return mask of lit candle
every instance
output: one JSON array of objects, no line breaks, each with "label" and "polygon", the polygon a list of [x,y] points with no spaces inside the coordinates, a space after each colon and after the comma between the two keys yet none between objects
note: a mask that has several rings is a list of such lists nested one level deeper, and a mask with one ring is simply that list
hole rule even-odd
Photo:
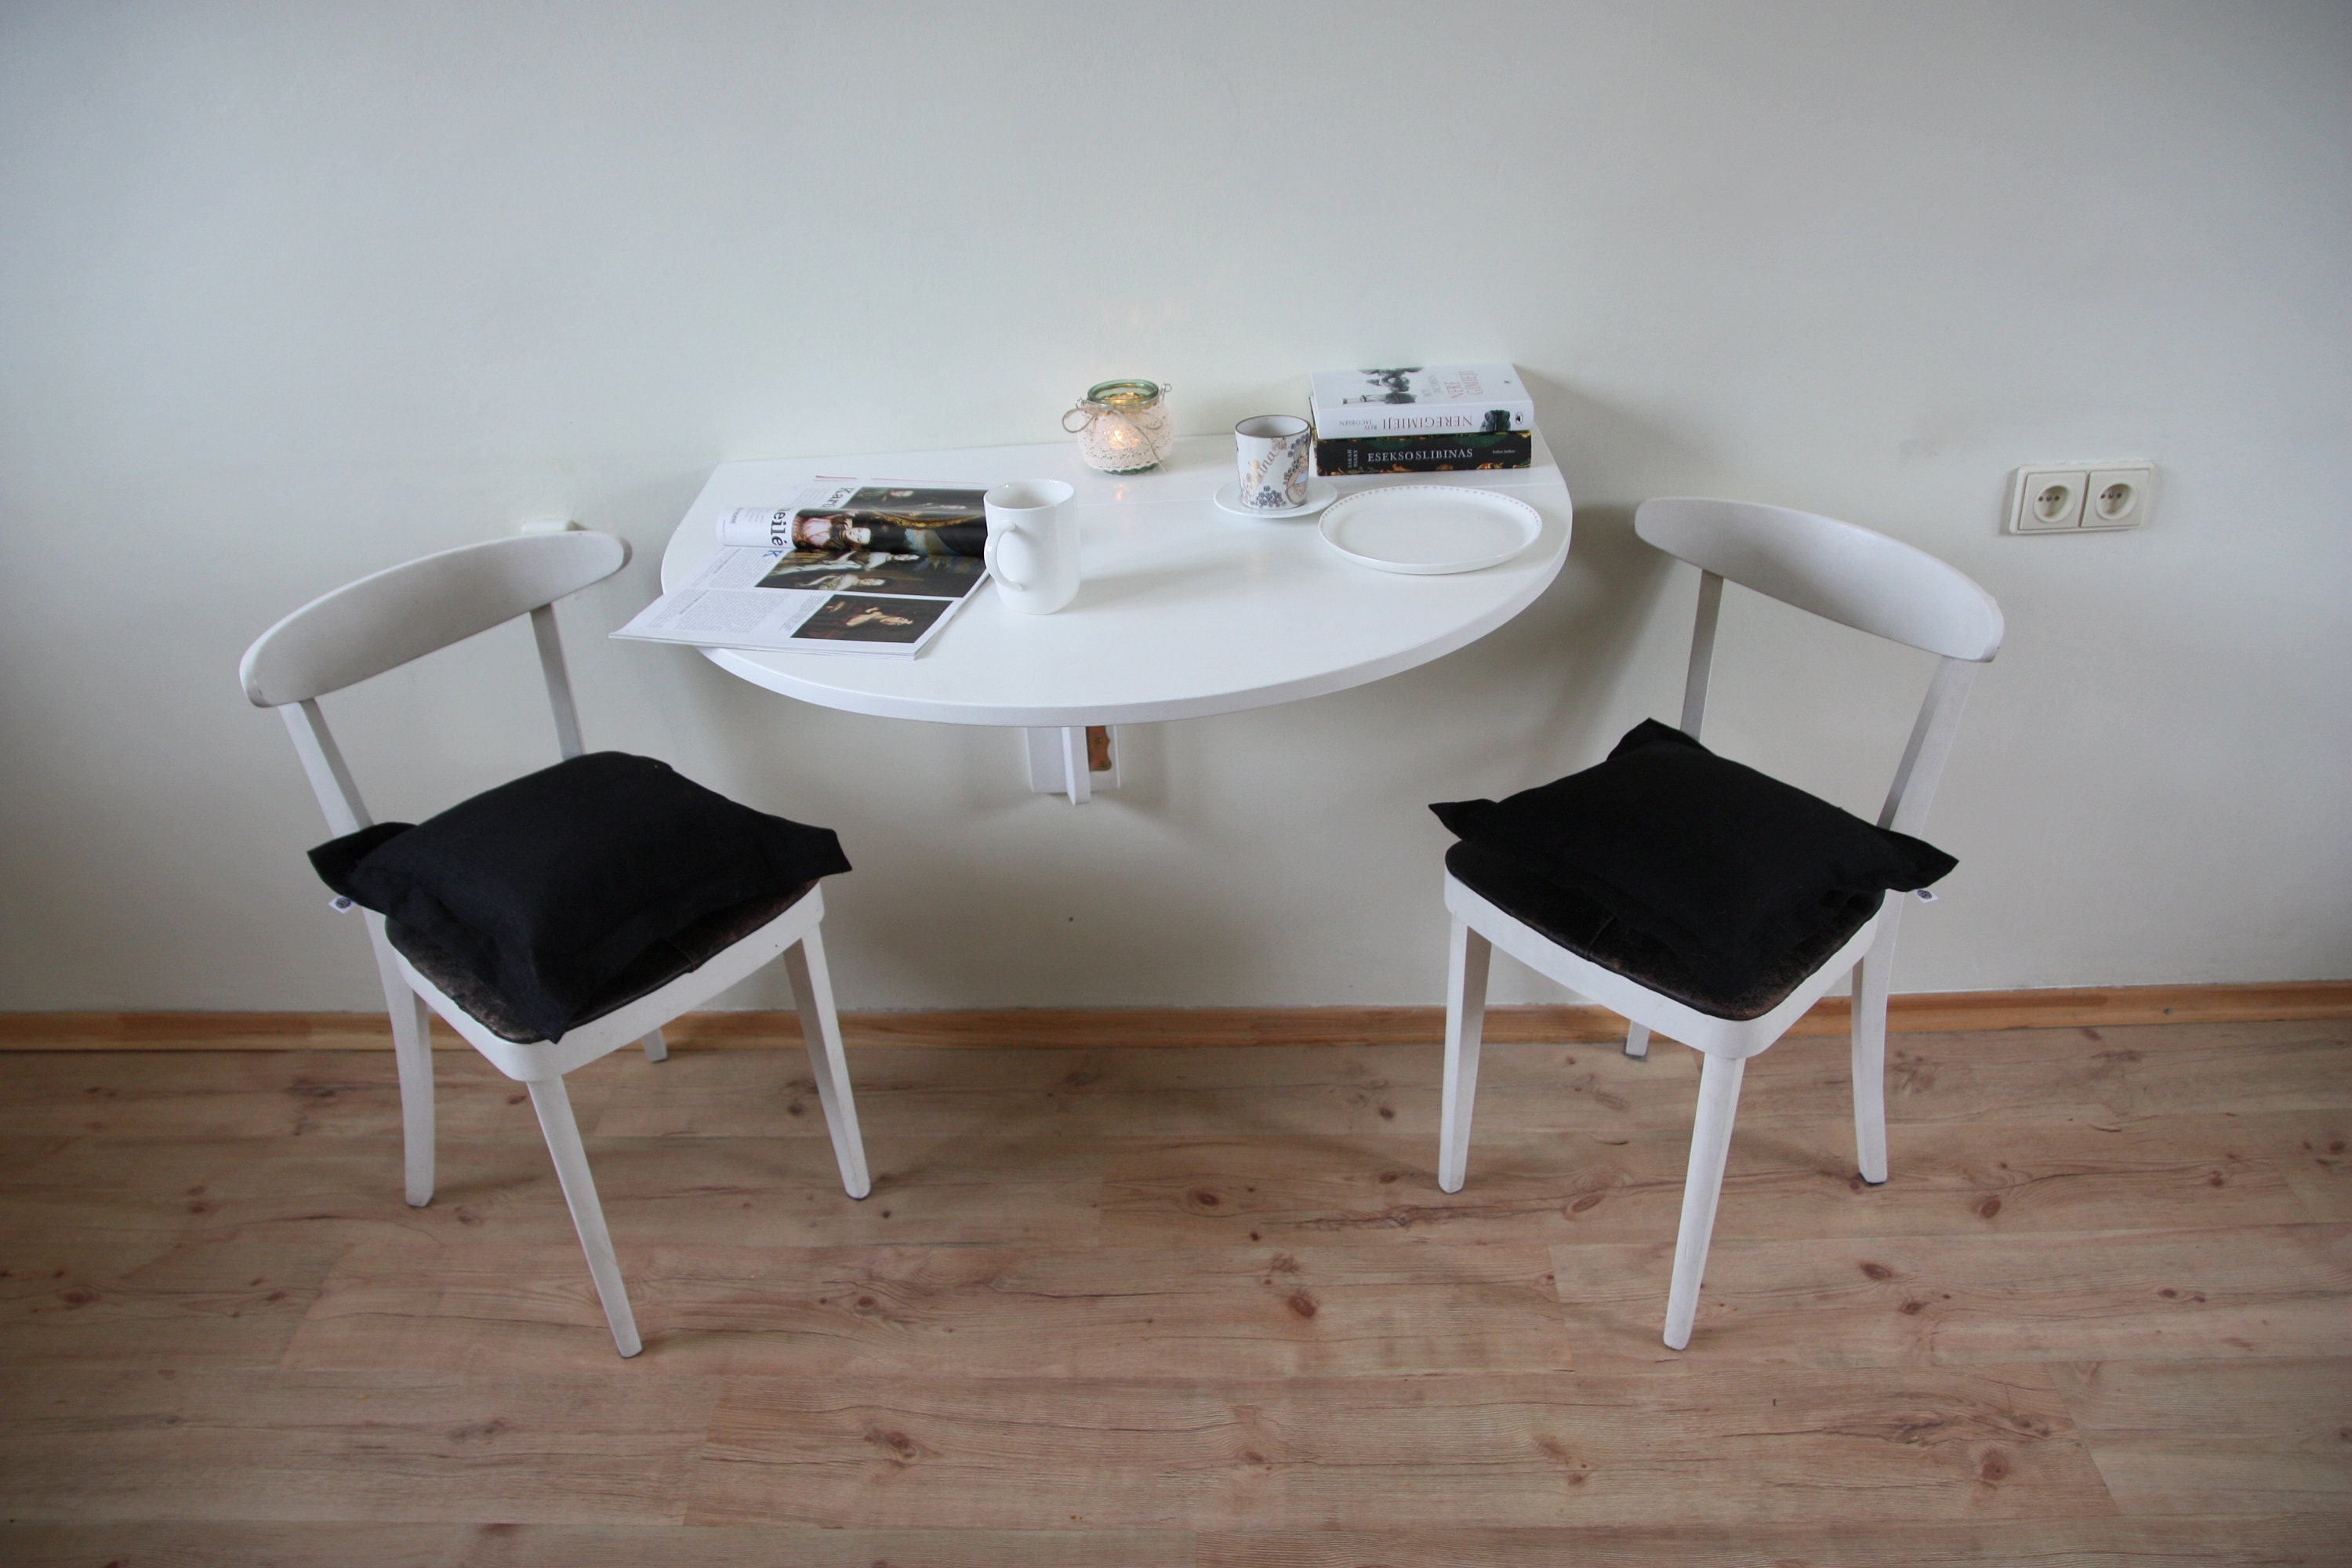
[{"label": "lit candle", "polygon": [[1165,385],[1143,380],[1127,380],[1097,384],[1065,416],[1064,427],[1077,436],[1085,461],[1099,471],[1128,472],[1152,467],[1164,458],[1174,438],[1169,424]]}]

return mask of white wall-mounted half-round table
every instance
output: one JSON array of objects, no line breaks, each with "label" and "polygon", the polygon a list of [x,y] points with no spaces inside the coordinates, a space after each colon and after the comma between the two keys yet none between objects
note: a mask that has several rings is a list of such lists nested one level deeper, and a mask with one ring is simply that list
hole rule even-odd
[{"label": "white wall-mounted half-round table", "polygon": [[1182,438],[1162,467],[1136,475],[1104,475],[1085,468],[1074,443],[730,463],[718,467],[674,533],[661,564],[665,592],[686,583],[717,548],[718,519],[735,508],[778,508],[819,477],[991,485],[1014,479],[1064,479],[1076,488],[1084,582],[1075,603],[1050,616],[1016,614],[985,586],[917,658],[893,658],[715,648],[701,650],[723,669],[770,690],[834,709],[883,717],[1026,730],[1033,786],[1084,802],[1095,787],[1116,784],[1116,743],[1087,745],[1087,729],[1213,715],[1343,690],[1414,668],[1465,646],[1519,614],[1556,578],[1569,550],[1572,522],[1570,493],[1539,436],[1531,468],[1336,479],[1341,496],[1378,486],[1422,484],[1495,489],[1532,506],[1544,522],[1537,541],[1512,561],[1474,572],[1422,576],[1372,570],[1344,558],[1321,540],[1317,519],[1262,520],[1225,512],[1211,498],[1236,471],[1230,437]]}]

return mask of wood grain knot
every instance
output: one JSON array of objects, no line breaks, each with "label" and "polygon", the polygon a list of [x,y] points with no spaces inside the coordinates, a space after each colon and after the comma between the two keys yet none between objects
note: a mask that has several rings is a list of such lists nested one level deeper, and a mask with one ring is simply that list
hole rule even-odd
[{"label": "wood grain knot", "polygon": [[461,1426],[449,1429],[446,1435],[451,1442],[490,1441],[509,1430],[509,1425],[501,1418],[492,1418],[487,1421]]},{"label": "wood grain knot", "polygon": [[921,1456],[921,1447],[910,1436],[903,1431],[869,1426],[863,1436],[869,1445],[881,1449],[894,1466],[903,1468]]}]

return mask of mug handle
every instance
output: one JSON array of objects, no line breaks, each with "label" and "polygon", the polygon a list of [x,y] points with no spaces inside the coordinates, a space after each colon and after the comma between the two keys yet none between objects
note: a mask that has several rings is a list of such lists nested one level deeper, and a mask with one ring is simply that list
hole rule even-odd
[{"label": "mug handle", "polygon": [[983,544],[983,563],[987,570],[995,575],[1006,585],[1017,592],[1032,592],[1034,585],[1017,579],[999,565],[999,547],[1003,539],[1017,531],[1008,530],[1003,532],[988,534]]}]

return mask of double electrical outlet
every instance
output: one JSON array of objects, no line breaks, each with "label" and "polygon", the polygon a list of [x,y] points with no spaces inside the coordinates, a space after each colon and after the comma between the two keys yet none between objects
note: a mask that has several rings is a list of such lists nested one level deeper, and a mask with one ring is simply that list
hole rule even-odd
[{"label": "double electrical outlet", "polygon": [[2154,468],[2150,463],[2047,465],[2019,468],[2012,477],[2007,512],[2007,530],[2014,534],[2132,529],[2145,521],[2151,501]]}]

